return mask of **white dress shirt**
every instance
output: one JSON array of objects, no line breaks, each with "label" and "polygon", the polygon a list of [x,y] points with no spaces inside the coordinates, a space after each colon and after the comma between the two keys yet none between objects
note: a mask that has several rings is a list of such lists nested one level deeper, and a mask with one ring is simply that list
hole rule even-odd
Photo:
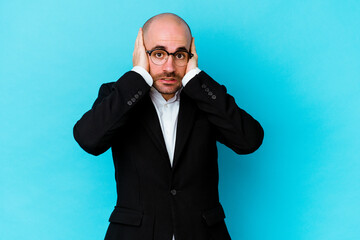
[{"label": "white dress shirt", "polygon": [[172,167],[175,147],[176,133],[178,117],[179,108],[180,100],[180,95],[181,89],[175,93],[174,97],[166,101],[160,93],[153,87],[151,87],[150,92],[150,96],[153,103],[155,107],[159,120],[165,142],[166,147],[169,157],[171,165]]},{"label": "white dress shirt", "polygon": [[[166,101],[161,94],[152,86],[153,80],[151,76],[144,68],[139,66],[135,66],[132,70],[140,74],[144,79],[151,87],[150,92],[150,97],[155,107],[159,120],[166,147],[169,157],[171,166],[173,166],[173,160],[175,147],[177,126],[179,109],[180,103],[180,93],[182,88],[175,93],[174,97]],[[201,71],[199,68],[196,68],[191,70],[183,77],[182,82],[183,87],[196,75]],[[176,238],[173,235],[173,240]]]}]

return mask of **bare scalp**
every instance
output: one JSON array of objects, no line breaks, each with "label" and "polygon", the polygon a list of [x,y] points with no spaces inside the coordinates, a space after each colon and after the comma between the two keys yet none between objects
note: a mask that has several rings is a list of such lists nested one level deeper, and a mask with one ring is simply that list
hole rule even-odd
[{"label": "bare scalp", "polygon": [[163,21],[167,22],[171,22],[178,25],[182,25],[183,27],[187,29],[189,39],[191,40],[192,38],[192,36],[190,28],[186,22],[182,18],[175,14],[171,13],[162,13],[152,17],[145,22],[142,28],[143,30],[144,38],[146,38],[146,36],[151,27],[152,24],[158,22],[158,23]]}]

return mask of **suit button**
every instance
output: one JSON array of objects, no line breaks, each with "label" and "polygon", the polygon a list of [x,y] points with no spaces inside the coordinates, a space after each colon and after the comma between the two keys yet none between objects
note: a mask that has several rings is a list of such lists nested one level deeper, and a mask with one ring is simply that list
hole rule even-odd
[{"label": "suit button", "polygon": [[139,95],[142,95],[142,91],[140,89],[138,92]]},{"label": "suit button", "polygon": [[140,97],[138,96],[140,95],[136,94],[133,96],[137,99]]},{"label": "suit button", "polygon": [[214,94],[210,91],[209,93],[208,91],[208,95],[211,96]]},{"label": "suit button", "polygon": [[206,88],[207,86],[204,84],[201,85],[202,88]]},{"label": "suit button", "polygon": [[132,105],[132,101],[128,101],[127,103],[130,107]]},{"label": "suit button", "polygon": [[215,100],[216,99],[216,95],[212,95],[212,97],[211,98]]},{"label": "suit button", "polygon": [[131,98],[131,101],[134,102],[137,100],[135,98]]},{"label": "suit button", "polygon": [[170,192],[174,197],[177,193],[178,192],[174,189],[173,188]]},{"label": "suit button", "polygon": [[205,92],[209,92],[209,88],[205,88]]}]

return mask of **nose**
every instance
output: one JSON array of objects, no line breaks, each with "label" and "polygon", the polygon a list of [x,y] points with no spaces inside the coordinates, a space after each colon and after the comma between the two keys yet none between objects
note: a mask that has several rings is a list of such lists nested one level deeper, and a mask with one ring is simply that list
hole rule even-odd
[{"label": "nose", "polygon": [[169,55],[169,56],[167,60],[163,65],[163,71],[168,72],[174,72],[175,70],[175,65],[174,60],[172,55]]}]

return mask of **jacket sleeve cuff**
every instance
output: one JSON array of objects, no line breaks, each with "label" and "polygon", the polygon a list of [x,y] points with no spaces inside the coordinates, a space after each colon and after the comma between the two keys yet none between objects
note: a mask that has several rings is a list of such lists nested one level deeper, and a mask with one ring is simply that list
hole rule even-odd
[{"label": "jacket sleeve cuff", "polygon": [[136,72],[141,75],[149,86],[151,87],[153,83],[153,80],[151,76],[143,67],[139,66],[134,66],[132,69],[132,71]]}]

